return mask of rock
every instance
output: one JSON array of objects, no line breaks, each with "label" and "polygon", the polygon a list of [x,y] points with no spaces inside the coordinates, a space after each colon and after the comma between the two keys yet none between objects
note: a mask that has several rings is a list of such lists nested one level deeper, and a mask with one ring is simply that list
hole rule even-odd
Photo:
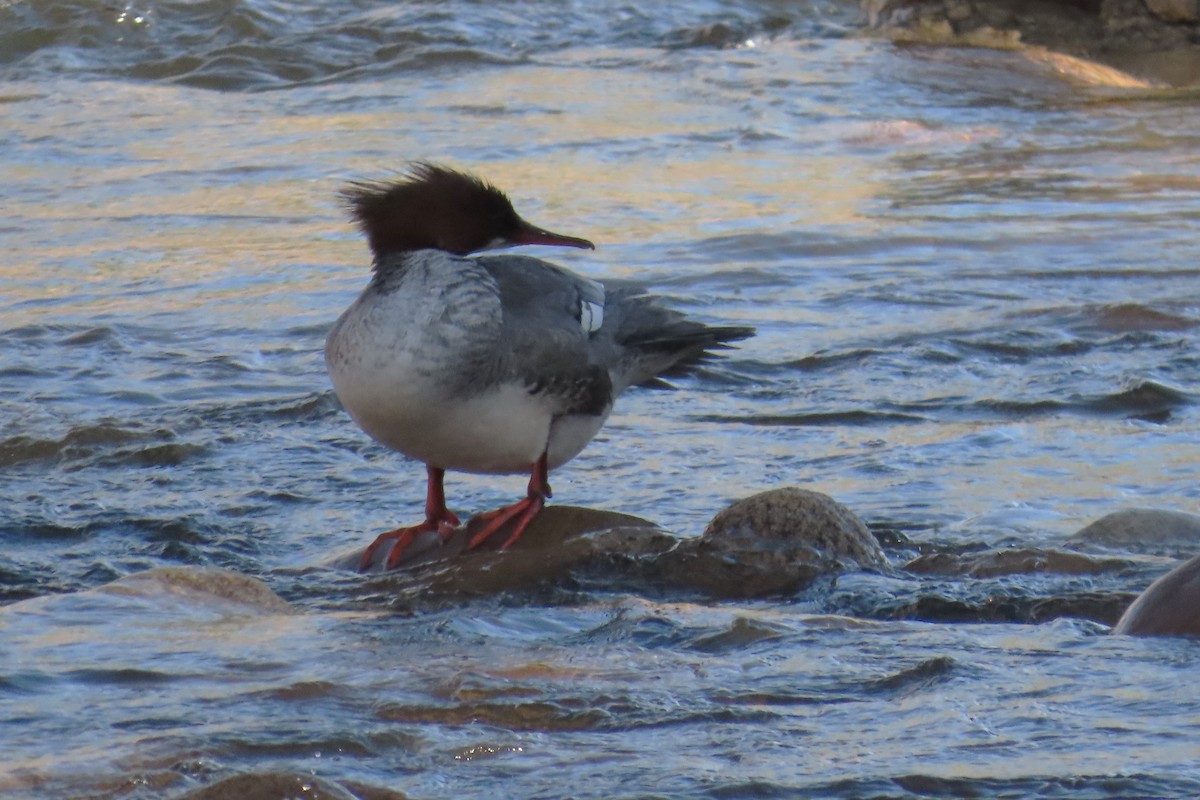
[{"label": "rock", "polygon": [[1200,2],[1196,0],[1145,0],[1146,8],[1156,17],[1170,23],[1193,23],[1200,22]]},{"label": "rock", "polygon": [[685,540],[658,561],[664,580],[719,597],[755,597],[793,593],[807,587],[818,577],[852,568],[882,567],[887,563],[875,539],[857,515],[825,494],[793,487],[767,491],[733,503],[715,517],[699,539]]},{"label": "rock", "polygon": [[306,774],[261,773],[233,776],[183,795],[179,800],[279,800],[283,798],[298,800],[405,800],[407,796],[396,791],[354,784],[354,791],[329,781]]},{"label": "rock", "polygon": [[912,560],[903,567],[907,571],[920,574],[947,575],[960,575],[976,578],[985,578],[1016,574],[1047,573],[1078,575],[1098,574],[1127,567],[1131,562],[1120,559],[1099,559],[1076,553],[1034,548],[1024,548],[968,554],[929,553]]},{"label": "rock", "polygon": [[1024,624],[1037,624],[1064,617],[1088,619],[1107,625],[1114,624],[1134,596],[1108,592],[1072,591],[1050,597],[1031,595],[1016,595],[968,592],[961,596],[947,596],[940,594],[926,594],[894,606],[887,615],[897,619],[913,619],[927,622],[952,623],[1008,622]]},{"label": "rock", "polygon": [[116,595],[151,602],[161,610],[177,606],[186,611],[201,609],[235,615],[280,614],[294,613],[292,607],[259,579],[221,568],[187,567],[160,567],[132,574],[100,587],[94,591],[103,594]]},{"label": "rock", "polygon": [[1159,555],[1188,555],[1200,549],[1200,516],[1172,510],[1145,508],[1132,508],[1111,513],[1090,523],[1068,539],[1066,546],[1080,548],[1097,545],[1136,553]]},{"label": "rock", "polygon": [[827,495],[795,487],[786,487],[760,493],[733,503],[714,517],[701,537],[702,541],[721,546],[752,539],[758,547],[789,550],[796,549],[807,550],[828,559],[853,561],[862,566],[881,566],[885,560],[877,542],[865,525],[853,512]]},{"label": "rock", "polygon": [[[370,570],[377,576],[365,586],[370,592],[385,592],[401,604],[427,603],[505,593],[573,587],[582,574],[604,573],[606,586],[644,577],[640,564],[673,549],[678,538],[642,518],[604,510],[558,505],[545,508],[532,522],[520,539],[508,550],[498,551],[492,546],[464,553],[468,532],[460,530],[443,547],[427,550],[390,572],[382,572],[383,553],[378,554]],[[355,568],[362,551],[338,560],[340,566]]]},{"label": "rock", "polygon": [[[486,546],[471,552],[463,552],[473,522],[439,547],[433,535],[420,540],[412,557],[388,574],[381,570],[386,553],[377,553],[368,572],[377,574],[366,586],[367,592],[385,592],[402,604],[543,589],[559,590],[577,587],[582,579],[598,580],[606,587],[622,586],[634,592],[699,591],[715,597],[747,597],[785,594],[803,589],[820,576],[858,567],[880,567],[887,564],[874,537],[853,513],[824,494],[796,488],[773,490],[739,501],[717,515],[700,538],[681,539],[645,519],[609,511],[568,506],[550,506],[537,516],[514,546],[502,553]],[[356,570],[362,550],[339,558],[335,565]]]},{"label": "rock", "polygon": [[1115,634],[1142,635],[1200,636],[1200,556],[1196,556],[1172,570],[1152,583],[1128,608],[1111,631]]},{"label": "rock", "polygon": [[[1158,85],[1190,86],[1200,83],[1200,0],[1050,0],[1034,3],[1023,0],[864,0],[863,7],[869,25],[899,42],[1011,49],[1039,55],[1038,60],[1051,63],[1056,73],[1106,85],[1132,87]],[[1108,74],[1086,67],[1088,61],[1111,68]],[[1042,49],[1076,60],[1064,61],[1038,53]]]},{"label": "rock", "polygon": [[748,34],[740,30],[736,30],[723,22],[714,22],[702,26],[677,32],[673,38],[684,46],[689,47],[712,47],[719,48],[732,46],[748,38]]},{"label": "rock", "polygon": [[[615,546],[615,540],[624,537],[629,552],[636,554],[648,547],[656,552],[666,548],[645,544],[637,532],[662,532],[655,523],[635,516],[604,510],[564,505],[548,506],[536,516],[512,548],[504,553],[513,562],[525,561],[523,553],[537,551],[544,560],[548,551],[555,551],[554,561],[560,561],[557,555],[564,547],[576,556],[583,550],[591,551],[610,545]],[[471,536],[481,525],[477,518],[472,518],[443,544],[434,533],[423,534],[413,542],[396,570],[410,570],[428,564],[458,557],[469,558],[482,554],[488,562],[496,560],[498,544],[504,540],[505,527],[475,552],[467,553],[466,546]],[[358,570],[365,547],[336,559],[332,565],[340,568]],[[383,546],[375,553],[366,572],[382,573],[390,548]]]}]

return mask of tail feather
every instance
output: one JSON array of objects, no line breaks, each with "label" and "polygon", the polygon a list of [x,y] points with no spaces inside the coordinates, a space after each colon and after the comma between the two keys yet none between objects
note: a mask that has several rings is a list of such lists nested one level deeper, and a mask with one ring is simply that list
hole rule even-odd
[{"label": "tail feather", "polygon": [[732,349],[732,343],[754,336],[755,328],[743,326],[711,326],[686,318],[683,314],[660,305],[651,297],[639,294],[626,296],[621,320],[616,332],[616,341],[626,351],[620,383],[627,385],[665,386],[661,378],[680,377],[692,373],[695,369],[720,357],[720,351]]},{"label": "tail feather", "polygon": [[731,343],[749,338],[755,333],[754,328],[729,326],[711,327],[692,322],[695,328],[680,332],[674,336],[663,336],[638,341],[633,345],[639,350],[669,358],[671,363],[657,372],[656,376],[677,377],[688,374],[701,365],[719,359],[724,351],[736,349]]}]

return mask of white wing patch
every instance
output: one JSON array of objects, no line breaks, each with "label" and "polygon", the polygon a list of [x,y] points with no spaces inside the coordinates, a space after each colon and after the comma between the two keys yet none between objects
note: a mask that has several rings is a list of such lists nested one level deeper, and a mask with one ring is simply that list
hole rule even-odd
[{"label": "white wing patch", "polygon": [[603,323],[603,315],[604,311],[602,305],[594,303],[581,299],[580,318],[581,326],[586,333],[591,334],[600,328]]},{"label": "white wing patch", "polygon": [[596,282],[589,281],[593,294],[600,302],[596,302],[585,298],[581,295],[579,299],[579,309],[578,318],[584,332],[589,335],[600,329],[603,324],[604,314],[604,286]]}]

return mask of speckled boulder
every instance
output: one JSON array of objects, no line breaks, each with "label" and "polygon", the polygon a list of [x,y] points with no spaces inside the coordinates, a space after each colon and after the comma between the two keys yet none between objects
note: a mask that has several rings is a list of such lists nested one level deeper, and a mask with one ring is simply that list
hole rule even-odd
[{"label": "speckled boulder", "polygon": [[885,561],[877,542],[865,525],[852,511],[828,495],[795,487],[786,487],[760,493],[733,503],[714,517],[701,537],[703,541],[720,544],[752,541],[772,549],[807,551],[828,559],[853,561],[860,566],[879,566]]},{"label": "speckled boulder", "polygon": [[855,514],[826,494],[788,486],[764,492],[736,502],[716,515],[699,539],[684,540],[664,561],[666,579],[717,597],[750,597],[786,594],[802,590],[819,576],[855,568],[882,567],[886,562],[875,538]]},{"label": "speckled boulder", "polygon": [[1148,635],[1200,636],[1200,556],[1195,556],[1152,583],[1129,607],[1113,629],[1114,634]]}]

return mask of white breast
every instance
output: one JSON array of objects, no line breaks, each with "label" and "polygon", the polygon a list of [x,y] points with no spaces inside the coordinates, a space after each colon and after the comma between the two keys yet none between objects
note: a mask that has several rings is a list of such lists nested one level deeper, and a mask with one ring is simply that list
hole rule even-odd
[{"label": "white breast", "polygon": [[[417,460],[447,469],[472,472],[505,473],[526,471],[537,461],[550,443],[553,412],[550,402],[517,383],[486,384],[482,377],[476,382],[481,366],[493,361],[500,321],[499,292],[486,274],[463,276],[463,265],[438,261],[455,257],[436,252],[417,268],[410,269],[392,285],[371,284],[339,319],[326,340],[326,358],[334,390],[351,417],[374,439]],[[555,450],[563,455],[550,459],[559,463],[576,454],[594,434],[572,431]]]},{"label": "white breast", "polygon": [[601,429],[607,419],[608,411],[601,415],[572,415],[555,418],[551,424],[549,444],[547,448],[548,466],[552,469],[572,459],[582,451]]}]

